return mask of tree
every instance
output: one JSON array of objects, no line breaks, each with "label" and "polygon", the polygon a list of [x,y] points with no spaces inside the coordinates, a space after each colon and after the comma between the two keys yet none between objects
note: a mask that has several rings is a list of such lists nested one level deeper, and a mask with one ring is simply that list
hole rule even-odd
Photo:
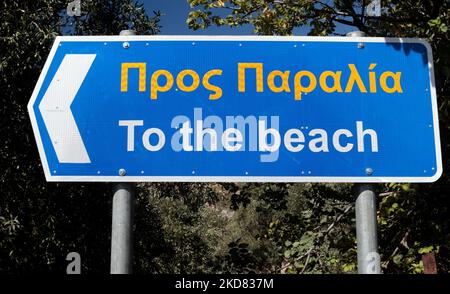
[{"label": "tree", "polygon": [[17,272],[52,271],[65,272],[66,256],[71,251],[80,252],[84,271],[108,272],[109,260],[109,229],[111,220],[109,186],[105,184],[89,185],[81,185],[46,183],[33,137],[26,106],[55,36],[65,34],[97,35],[102,34],[118,34],[120,30],[133,28],[142,34],[154,34],[159,32],[159,12],[150,18],[146,14],[141,5],[129,0],[81,1],[81,16],[67,17],[66,12],[66,1],[44,0],[38,1],[30,0],[10,1],[3,0],[0,5],[0,82],[1,101],[0,115],[1,119],[0,184],[0,271]]}]

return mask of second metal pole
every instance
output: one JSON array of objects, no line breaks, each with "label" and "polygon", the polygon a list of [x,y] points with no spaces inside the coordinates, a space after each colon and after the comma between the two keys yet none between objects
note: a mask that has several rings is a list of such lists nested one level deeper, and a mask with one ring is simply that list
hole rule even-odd
[{"label": "second metal pole", "polygon": [[[358,271],[359,274],[381,274],[380,261],[380,257],[378,253],[377,222],[376,194],[374,191],[374,186],[371,184],[356,184],[357,196],[355,205],[356,217],[357,247]],[[364,37],[366,36],[365,32],[360,31],[348,32],[347,37]],[[357,48],[362,49],[364,48],[364,44],[359,42]],[[368,169],[368,173],[372,173],[371,169]]]},{"label": "second metal pole", "polygon": [[377,225],[376,204],[376,195],[372,184],[357,184],[356,188],[357,190],[357,197],[355,205],[356,217],[357,247],[358,273],[363,274],[380,274],[380,258],[378,252]]}]

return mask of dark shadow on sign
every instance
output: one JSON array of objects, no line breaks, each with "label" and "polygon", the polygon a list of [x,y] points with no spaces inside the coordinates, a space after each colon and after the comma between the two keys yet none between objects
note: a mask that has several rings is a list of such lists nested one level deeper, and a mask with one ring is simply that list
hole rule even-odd
[{"label": "dark shadow on sign", "polygon": [[400,42],[391,42],[387,37],[386,41],[386,45],[391,47],[398,51],[402,51],[403,52],[405,56],[409,56],[413,52],[421,55],[423,65],[425,65],[432,61],[433,60],[428,61],[427,49],[425,44],[419,42],[415,43],[409,42],[404,42],[402,38],[399,38]]}]

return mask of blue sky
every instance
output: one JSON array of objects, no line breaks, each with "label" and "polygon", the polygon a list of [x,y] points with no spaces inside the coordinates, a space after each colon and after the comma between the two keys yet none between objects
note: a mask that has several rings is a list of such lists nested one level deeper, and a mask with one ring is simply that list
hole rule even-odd
[{"label": "blue sky", "polygon": [[194,31],[189,29],[186,23],[186,21],[190,8],[187,0],[141,0],[148,14],[152,16],[152,11],[160,10],[164,14],[161,19],[160,23],[162,27],[161,34],[166,35],[187,35],[191,34],[213,35],[249,35],[253,34],[251,26],[245,26],[236,28],[211,26],[207,29]]},{"label": "blue sky", "polygon": [[[253,35],[253,27],[249,25],[233,28],[223,26],[221,27],[212,26],[204,30],[200,30],[194,31],[189,29],[186,23],[186,21],[190,8],[186,0],[141,0],[148,14],[151,16],[153,11],[159,10],[164,14],[161,19],[160,23],[162,27],[161,32],[162,35]],[[309,31],[309,27],[301,27],[294,30],[294,35],[306,35]],[[345,33],[356,29],[346,26],[338,25],[337,30],[340,33]]]}]

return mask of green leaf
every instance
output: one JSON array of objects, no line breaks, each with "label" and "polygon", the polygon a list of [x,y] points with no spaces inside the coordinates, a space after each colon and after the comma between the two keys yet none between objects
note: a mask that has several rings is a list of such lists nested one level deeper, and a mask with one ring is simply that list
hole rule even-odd
[{"label": "green leaf", "polygon": [[400,265],[402,261],[403,257],[403,255],[399,254],[397,255],[395,255],[392,260],[393,260],[393,261],[396,265]]},{"label": "green leaf", "polygon": [[434,247],[435,246],[431,245],[429,246],[420,248],[418,251],[419,254],[424,254],[429,253],[433,251]]},{"label": "green leaf", "polygon": [[285,252],[284,250],[284,256],[285,258],[289,258],[291,255],[291,251],[290,250],[286,250]]}]

